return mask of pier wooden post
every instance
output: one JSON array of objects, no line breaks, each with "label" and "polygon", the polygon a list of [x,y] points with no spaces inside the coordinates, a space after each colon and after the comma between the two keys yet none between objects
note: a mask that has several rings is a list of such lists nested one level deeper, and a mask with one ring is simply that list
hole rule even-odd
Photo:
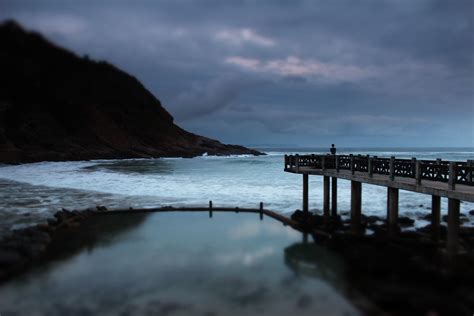
[{"label": "pier wooden post", "polygon": [[459,222],[460,205],[460,201],[456,199],[448,199],[448,229],[447,244],[447,248],[448,254],[453,255],[457,253],[458,249]]},{"label": "pier wooden post", "polygon": [[352,175],[354,175],[354,158],[352,154],[350,154],[350,170]]},{"label": "pier wooden post", "polygon": [[436,161],[436,167],[434,172],[436,175],[437,180],[438,180],[442,179],[441,170],[441,164],[442,160],[441,158],[437,158]]},{"label": "pier wooden post", "polygon": [[456,178],[457,178],[456,169],[456,164],[455,162],[451,162],[450,161],[449,166],[448,184],[450,190],[455,190]]},{"label": "pier wooden post", "polygon": [[352,232],[356,233],[360,232],[361,210],[361,203],[362,199],[361,194],[361,183],[356,181],[351,181],[351,224]]},{"label": "pier wooden post", "polygon": [[368,171],[369,177],[373,177],[372,159],[369,155],[368,160]]},{"label": "pier wooden post", "polygon": [[295,164],[296,172],[299,172],[299,156],[297,153],[295,156]]},{"label": "pier wooden post", "polygon": [[332,187],[331,198],[331,204],[332,202],[331,209],[332,217],[335,218],[337,217],[337,179],[336,177],[332,177],[331,183]]},{"label": "pier wooden post", "polygon": [[209,201],[209,217],[212,218],[213,214],[212,210],[213,204],[212,206],[212,201]]},{"label": "pier wooden post", "polygon": [[431,209],[432,213],[431,220],[432,238],[434,241],[438,241],[440,236],[440,222],[441,216],[440,209],[441,203],[441,198],[440,196],[432,195],[432,205]]},{"label": "pier wooden post", "polygon": [[399,202],[399,189],[390,187],[388,189],[388,229],[390,234],[392,234],[396,232],[398,224]]},{"label": "pier wooden post", "polygon": [[[469,170],[467,178],[469,183],[472,183],[473,179],[473,171],[471,170]],[[472,168],[473,166],[474,168],[474,160],[467,160],[467,166]]]},{"label": "pier wooden post", "polygon": [[263,220],[263,202],[260,202],[259,209],[260,220]]},{"label": "pier wooden post", "polygon": [[329,204],[330,202],[330,180],[329,176],[324,176],[323,181],[323,208],[324,220],[327,224],[330,214]]},{"label": "pier wooden post", "polygon": [[305,231],[302,235],[302,242],[303,244],[307,244],[308,242],[308,233],[306,232]]},{"label": "pier wooden post", "polygon": [[308,212],[308,189],[309,183],[308,174],[304,173],[306,174],[303,174],[303,212]]},{"label": "pier wooden post", "polygon": [[335,166],[336,172],[339,172],[339,158],[336,154],[335,159]]},{"label": "pier wooden post", "polygon": [[421,162],[417,160],[415,163],[415,175],[416,183],[417,185],[421,185],[422,173],[421,166]]},{"label": "pier wooden post", "polygon": [[323,155],[321,158],[321,168],[322,170],[326,170],[326,165],[325,158]]},{"label": "pier wooden post", "polygon": [[394,165],[395,157],[393,156],[390,157],[389,168],[389,172],[390,180],[394,181],[395,172]]}]

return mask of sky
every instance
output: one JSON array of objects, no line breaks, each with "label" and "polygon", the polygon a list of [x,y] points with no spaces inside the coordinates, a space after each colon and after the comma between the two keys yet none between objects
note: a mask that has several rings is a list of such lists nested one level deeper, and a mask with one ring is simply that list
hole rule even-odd
[{"label": "sky", "polygon": [[403,147],[474,146],[474,0],[382,0],[234,1],[142,1],[0,0],[0,20],[15,19],[29,29],[40,31],[52,41],[77,53],[98,60],[106,60],[136,77],[158,98],[180,126],[190,131],[226,142],[254,146],[324,147],[332,143],[342,147]]}]

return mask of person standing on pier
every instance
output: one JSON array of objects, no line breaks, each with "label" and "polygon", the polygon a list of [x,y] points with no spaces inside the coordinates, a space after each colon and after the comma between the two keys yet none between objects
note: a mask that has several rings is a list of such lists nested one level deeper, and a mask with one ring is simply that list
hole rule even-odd
[{"label": "person standing on pier", "polygon": [[336,155],[336,149],[334,144],[332,144],[330,150],[330,152],[332,155]]}]

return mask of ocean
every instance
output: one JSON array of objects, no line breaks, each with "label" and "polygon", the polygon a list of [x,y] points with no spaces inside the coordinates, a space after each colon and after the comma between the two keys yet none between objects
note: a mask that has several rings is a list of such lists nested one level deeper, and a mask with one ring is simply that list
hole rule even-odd
[{"label": "ocean", "polygon": [[[288,214],[302,207],[302,176],[283,172],[283,155],[288,154],[326,153],[328,149],[314,148],[260,148],[267,156],[231,156],[225,157],[205,156],[193,158],[176,158],[47,162],[0,166],[0,235],[10,230],[42,222],[62,208],[73,209],[94,208],[98,205],[104,205],[110,209],[152,207],[168,205],[179,206],[205,206],[212,199],[214,206],[257,207],[262,201],[265,208]],[[367,154],[387,157],[454,160],[461,161],[474,158],[474,148],[428,148],[424,149],[402,148],[338,148],[338,154]],[[386,188],[363,184],[362,207],[363,214],[386,216]],[[430,211],[431,196],[412,192],[400,191],[400,215],[417,217]],[[309,190],[309,206],[311,211],[322,212],[322,177],[310,176]],[[350,181],[338,180],[338,209],[343,212],[350,209]],[[474,203],[462,202],[460,211],[465,214],[474,209]],[[447,213],[447,200],[442,198],[442,213]],[[423,221],[417,221],[417,226],[428,224]]]}]

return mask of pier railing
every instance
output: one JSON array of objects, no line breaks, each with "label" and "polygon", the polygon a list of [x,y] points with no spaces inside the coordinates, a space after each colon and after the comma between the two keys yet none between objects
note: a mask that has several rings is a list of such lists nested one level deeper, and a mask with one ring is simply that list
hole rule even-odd
[{"label": "pier railing", "polygon": [[421,180],[427,180],[448,183],[452,191],[457,183],[470,186],[474,186],[473,176],[474,174],[474,160],[469,160],[465,162],[457,161],[444,161],[440,159],[435,160],[399,159],[394,158],[396,157],[384,158],[375,156],[363,155],[313,155],[285,155],[285,171],[292,171],[301,172],[300,168],[318,169],[322,170],[333,169],[337,171],[342,170],[348,170],[352,172],[362,172],[367,173],[371,178],[374,174],[383,175],[388,175],[392,180],[396,177],[403,177],[416,179],[417,184],[421,184]]}]

